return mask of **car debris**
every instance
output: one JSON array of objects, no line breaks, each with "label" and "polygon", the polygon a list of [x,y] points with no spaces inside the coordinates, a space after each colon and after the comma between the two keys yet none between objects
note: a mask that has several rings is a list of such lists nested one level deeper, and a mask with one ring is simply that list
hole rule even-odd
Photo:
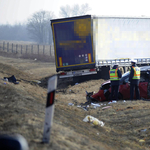
[{"label": "car debris", "polygon": [[146,132],[147,130],[148,129],[145,129],[141,130],[141,132]]},{"label": "car debris", "polygon": [[101,108],[104,109],[105,109],[113,107],[111,106],[107,106],[105,107]]},{"label": "car debris", "polygon": [[95,107],[100,107],[101,105],[93,103],[90,104],[93,105]]},{"label": "car debris", "polygon": [[42,82],[38,80],[32,80],[32,82],[39,84]]},{"label": "car debris", "polygon": [[114,100],[114,101],[109,102],[108,104],[116,103],[118,102]]},{"label": "car debris", "polygon": [[81,108],[86,111],[88,111],[88,110],[87,106],[82,106]]},{"label": "car debris", "polygon": [[74,106],[74,104],[72,103],[68,103],[68,106]]},{"label": "car debris", "polygon": [[143,146],[145,144],[145,140],[141,139],[142,140],[139,140],[140,145]]},{"label": "car debris", "polygon": [[87,115],[83,120],[84,122],[88,122],[91,123],[96,126],[99,125],[102,127],[104,126],[104,122],[99,120],[96,118],[90,115]]}]

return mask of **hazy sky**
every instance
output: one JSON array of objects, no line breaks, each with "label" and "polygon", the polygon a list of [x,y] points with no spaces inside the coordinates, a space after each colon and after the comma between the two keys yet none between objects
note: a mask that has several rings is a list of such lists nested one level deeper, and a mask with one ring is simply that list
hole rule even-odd
[{"label": "hazy sky", "polygon": [[0,24],[5,24],[7,23],[12,24],[25,22],[29,16],[30,17],[34,12],[42,10],[50,11],[54,12],[55,16],[59,19],[59,14],[60,6],[66,6],[67,4],[71,6],[75,4],[77,4],[81,5],[87,3],[88,3],[92,10],[88,12],[88,14],[97,15],[99,16],[104,15],[111,15],[128,16],[142,16],[140,15],[150,16],[150,1],[148,0],[0,0]]}]

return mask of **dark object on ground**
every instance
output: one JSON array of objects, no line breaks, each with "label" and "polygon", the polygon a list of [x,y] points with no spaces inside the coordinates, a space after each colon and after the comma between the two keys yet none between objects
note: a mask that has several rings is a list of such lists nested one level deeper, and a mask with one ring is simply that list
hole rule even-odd
[{"label": "dark object on ground", "polygon": [[27,142],[23,136],[19,135],[13,135],[15,136],[9,135],[0,135],[0,149],[3,150],[27,150],[29,149],[28,146]]},{"label": "dark object on ground", "polygon": [[13,74],[11,77],[4,77],[4,79],[8,79],[8,81],[14,83],[15,84],[19,84],[19,82],[17,82],[17,80]]}]

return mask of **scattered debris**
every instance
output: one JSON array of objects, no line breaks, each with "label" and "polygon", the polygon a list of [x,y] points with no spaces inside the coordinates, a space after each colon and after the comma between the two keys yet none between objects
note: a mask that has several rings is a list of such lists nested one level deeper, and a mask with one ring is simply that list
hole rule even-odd
[{"label": "scattered debris", "polygon": [[113,107],[111,106],[107,106],[105,107],[101,108],[104,109],[105,109]]},{"label": "scattered debris", "polygon": [[147,130],[148,129],[145,129],[141,130],[141,132],[146,132]]},{"label": "scattered debris", "polygon": [[32,82],[40,84],[41,82],[42,81],[36,80],[32,80]]},{"label": "scattered debris", "polygon": [[94,108],[96,108],[101,106],[101,105],[93,103],[90,104],[94,106]]},{"label": "scattered debris", "polygon": [[68,103],[68,106],[74,106],[74,104],[72,103]]},{"label": "scattered debris", "polygon": [[145,144],[145,140],[141,139],[140,141],[139,139],[139,142],[141,146]]},{"label": "scattered debris", "polygon": [[83,110],[88,111],[88,110],[87,106],[83,106],[83,108],[82,106]]},{"label": "scattered debris", "polygon": [[107,104],[117,103],[117,101],[112,101]]},{"label": "scattered debris", "polygon": [[78,85],[80,83],[75,83],[75,85]]},{"label": "scattered debris", "polygon": [[88,115],[83,119],[84,122],[88,122],[94,124],[95,126],[100,125],[102,126],[100,127],[104,126],[104,122],[103,122],[92,116]]}]

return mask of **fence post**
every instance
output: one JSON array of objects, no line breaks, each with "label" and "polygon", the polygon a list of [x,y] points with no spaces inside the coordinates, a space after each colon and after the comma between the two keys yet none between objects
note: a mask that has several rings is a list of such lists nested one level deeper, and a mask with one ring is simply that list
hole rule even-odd
[{"label": "fence post", "polygon": [[18,49],[18,44],[16,44],[16,54]]},{"label": "fence post", "polygon": [[45,45],[43,45],[43,54],[44,56],[45,46]]},{"label": "fence post", "polygon": [[39,54],[39,45],[37,45],[38,47],[38,56]]},{"label": "fence post", "polygon": [[31,47],[31,52],[33,55],[33,44]]},{"label": "fence post", "polygon": [[26,53],[27,55],[28,46],[27,44],[26,47]]},{"label": "fence post", "polygon": [[7,52],[9,52],[9,41],[7,44]]},{"label": "fence post", "polygon": [[5,42],[3,42],[3,50],[5,50]]},{"label": "fence post", "polygon": [[51,55],[51,44],[50,46],[50,57]]},{"label": "fence post", "polygon": [[22,53],[22,44],[21,46],[21,55]]},{"label": "fence post", "polygon": [[13,52],[13,42],[12,44],[12,54]]}]

